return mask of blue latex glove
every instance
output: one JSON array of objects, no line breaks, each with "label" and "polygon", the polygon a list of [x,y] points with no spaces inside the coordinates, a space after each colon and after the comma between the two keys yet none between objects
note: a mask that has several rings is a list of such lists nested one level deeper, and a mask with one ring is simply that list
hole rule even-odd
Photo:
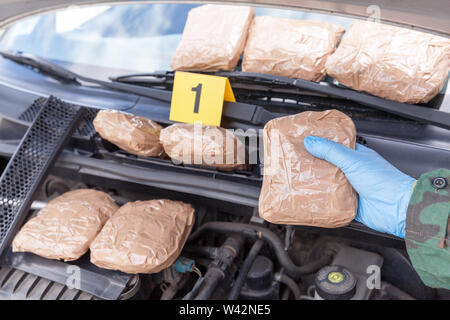
[{"label": "blue latex glove", "polygon": [[392,234],[404,239],[406,214],[415,180],[397,169],[373,150],[356,143],[356,151],[338,143],[317,136],[309,136],[304,139],[304,145],[308,152],[318,158],[326,160],[340,168],[359,195],[359,202],[356,220],[375,230]]}]

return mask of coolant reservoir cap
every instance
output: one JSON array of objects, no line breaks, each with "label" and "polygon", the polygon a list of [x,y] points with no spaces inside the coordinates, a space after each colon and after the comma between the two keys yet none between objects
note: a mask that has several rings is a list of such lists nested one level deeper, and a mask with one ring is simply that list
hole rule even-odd
[{"label": "coolant reservoir cap", "polygon": [[318,295],[322,298],[326,300],[347,300],[353,297],[355,293],[356,289],[356,279],[351,271],[341,266],[335,265],[330,266],[326,266],[319,270],[316,275],[315,280],[316,290]]}]

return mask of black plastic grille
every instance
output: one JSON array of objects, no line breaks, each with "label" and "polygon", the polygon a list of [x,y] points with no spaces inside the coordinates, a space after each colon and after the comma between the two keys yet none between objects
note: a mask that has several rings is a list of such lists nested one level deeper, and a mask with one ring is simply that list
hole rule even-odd
[{"label": "black plastic grille", "polygon": [[97,300],[100,299],[88,293],[75,289],[71,289],[64,285],[32,274],[3,265],[4,266],[0,266],[0,300],[8,299],[21,300]]},{"label": "black plastic grille", "polygon": [[83,117],[83,121],[80,127],[75,130],[74,134],[77,135],[81,136],[90,137],[96,133],[96,131],[93,125],[93,121],[95,118],[99,110],[98,109],[90,108],[85,108],[84,116]]},{"label": "black plastic grille", "polygon": [[27,214],[34,195],[53,163],[82,117],[84,108],[63,102],[51,96],[40,110],[5,169],[0,179],[0,254],[4,253]]},{"label": "black plastic grille", "polygon": [[[79,127],[76,128],[73,135],[87,137],[91,137],[95,133],[95,129],[92,123],[95,117],[99,110],[92,108],[85,108],[86,110],[84,114],[84,120]],[[19,117],[20,120],[27,122],[32,122],[36,117],[39,112],[46,103],[48,99],[44,97],[42,97],[35,100]]]},{"label": "black plastic grille", "polygon": [[[114,300],[119,299],[121,294],[127,290],[127,286],[133,278],[133,274],[128,274],[117,271],[100,268],[91,263],[89,256],[86,254],[76,261],[66,262],[51,259],[47,259],[31,253],[25,252],[19,252],[13,253],[10,247],[5,256],[4,263],[0,267],[10,267],[13,272],[25,272],[24,276],[32,277],[36,276],[42,279],[46,282],[50,281],[58,290],[54,293],[58,296],[45,297],[55,299],[66,290],[72,290],[70,296],[83,293],[92,295],[99,298],[109,300]],[[78,290],[66,288],[72,273],[68,271],[69,266],[78,267],[79,275],[79,283]],[[15,297],[17,290],[6,290],[10,292],[1,292],[6,288],[2,285],[1,268],[0,270],[0,300],[3,293],[7,293]],[[24,298],[31,298],[29,292]],[[18,283],[14,288],[22,286]]]},{"label": "black plastic grille", "polygon": [[48,98],[40,97],[33,102],[19,117],[20,120],[28,122],[32,122],[35,118],[41,109],[45,104]]}]

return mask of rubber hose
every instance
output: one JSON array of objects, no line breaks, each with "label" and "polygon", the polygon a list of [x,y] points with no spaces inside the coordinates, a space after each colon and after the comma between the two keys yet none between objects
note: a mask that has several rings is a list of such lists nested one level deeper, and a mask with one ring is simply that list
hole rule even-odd
[{"label": "rubber hose", "polygon": [[227,233],[230,232],[239,232],[247,237],[256,238],[254,237],[260,238],[268,243],[272,248],[279,262],[284,269],[284,272],[291,277],[297,280],[302,276],[313,273],[322,267],[330,263],[333,255],[329,252],[318,259],[302,266],[298,266],[294,264],[284,249],[284,245],[280,238],[274,233],[268,229],[263,227],[248,224],[229,222],[207,222],[199,227],[196,231],[192,233],[187,241],[191,242],[199,238],[202,233],[207,230],[213,230],[217,232]]},{"label": "rubber hose", "polygon": [[204,277],[200,278],[199,278],[192,289],[191,290],[191,291],[186,294],[182,299],[183,300],[191,300],[198,292],[205,279]]},{"label": "rubber hose", "polygon": [[217,247],[203,246],[193,247],[195,246],[185,246],[183,250],[190,253],[200,254],[201,255],[209,258],[214,259],[218,256],[219,252],[219,248]]},{"label": "rubber hose", "polygon": [[226,273],[231,266],[233,262],[238,255],[244,243],[244,238],[241,234],[237,233],[232,233],[225,241],[220,248],[220,253],[218,257],[212,261],[204,277],[205,280],[196,297],[195,296],[195,300],[203,300],[210,299],[219,284],[225,277]]},{"label": "rubber hose", "polygon": [[237,278],[229,295],[228,300],[235,300],[238,298],[241,289],[249,271],[255,259],[259,253],[265,241],[258,239],[253,245],[243,264],[242,264],[240,272]]},{"label": "rubber hose", "polygon": [[205,280],[203,286],[199,291],[198,295],[196,296],[194,300],[205,300],[209,299],[216,289],[218,285],[223,279],[225,277],[224,273],[216,268],[212,268],[214,269],[209,269],[205,276]]},{"label": "rubber hose", "polygon": [[295,298],[295,300],[300,300],[301,298],[301,293],[300,289],[295,281],[291,278],[284,274],[280,273],[276,273],[275,276],[275,280],[285,285],[290,289],[293,294]]},{"label": "rubber hose", "polygon": [[282,294],[281,299],[282,300],[288,300],[291,290],[287,287],[286,287]]}]

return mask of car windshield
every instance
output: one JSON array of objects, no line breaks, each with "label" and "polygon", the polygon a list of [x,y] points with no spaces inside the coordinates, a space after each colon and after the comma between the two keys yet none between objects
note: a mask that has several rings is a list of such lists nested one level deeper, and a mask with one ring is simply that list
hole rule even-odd
[{"label": "car windshield", "polygon": [[[80,72],[86,75],[99,78],[131,72],[150,72],[162,70],[170,70],[170,63],[181,38],[189,10],[200,4],[172,4],[135,4],[101,5],[70,8],[27,18],[16,23],[4,31],[0,39],[0,50],[24,51],[54,61],[73,71]],[[337,24],[347,28],[353,20],[349,18],[299,11],[260,7],[255,7],[256,16],[268,15],[277,17],[323,21]]]}]

